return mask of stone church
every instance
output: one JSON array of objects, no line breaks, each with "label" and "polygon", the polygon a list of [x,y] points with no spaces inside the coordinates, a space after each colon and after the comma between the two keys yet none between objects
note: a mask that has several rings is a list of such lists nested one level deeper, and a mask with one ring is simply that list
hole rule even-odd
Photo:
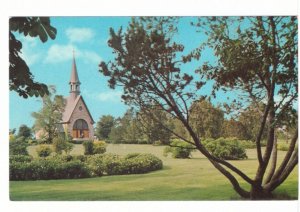
[{"label": "stone church", "polygon": [[61,123],[65,132],[68,132],[73,138],[73,140],[86,140],[94,138],[94,131],[93,124],[95,123],[83,98],[80,94],[80,83],[77,71],[76,63],[74,53],[73,55],[73,59],[71,72],[70,83],[69,81],[70,89],[70,95],[64,99],[66,99],[66,104]]}]

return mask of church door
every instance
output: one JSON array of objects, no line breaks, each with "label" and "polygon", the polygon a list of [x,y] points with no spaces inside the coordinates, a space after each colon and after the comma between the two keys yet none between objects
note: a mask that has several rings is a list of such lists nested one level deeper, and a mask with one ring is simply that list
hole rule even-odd
[{"label": "church door", "polygon": [[88,125],[86,121],[82,119],[77,119],[79,120],[76,120],[73,126],[73,132],[72,134],[73,138],[89,138],[89,130]]}]

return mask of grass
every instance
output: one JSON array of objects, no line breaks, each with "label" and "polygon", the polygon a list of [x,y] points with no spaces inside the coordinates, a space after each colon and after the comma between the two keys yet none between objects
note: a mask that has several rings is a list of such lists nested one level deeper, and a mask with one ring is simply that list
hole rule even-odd
[{"label": "grass", "polygon": [[[11,200],[225,200],[240,199],[238,195],[233,190],[228,180],[222,175],[198,152],[194,152],[192,159],[175,159],[163,156],[163,146],[139,145],[109,144],[107,148],[108,152],[124,155],[135,152],[146,153],[151,153],[157,156],[163,160],[164,169],[146,174],[136,175],[110,176],[106,176],[94,178],[69,180],[19,181],[10,181],[10,196]],[[276,193],[282,199],[298,199],[298,173],[296,168],[283,185],[281,185]],[[257,166],[256,155],[255,150],[247,150],[248,159],[240,161],[230,161],[235,165],[242,169],[245,173],[253,177]],[[82,145],[76,145],[70,154],[76,155],[83,154],[83,149]],[[35,155],[35,146],[29,147],[30,154]],[[283,158],[284,152],[279,151],[279,159]]]}]

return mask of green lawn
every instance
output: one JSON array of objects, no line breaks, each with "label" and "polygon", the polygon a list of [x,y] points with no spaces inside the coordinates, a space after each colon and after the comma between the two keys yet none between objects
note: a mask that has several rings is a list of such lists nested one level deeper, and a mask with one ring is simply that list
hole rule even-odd
[{"label": "green lawn", "polygon": [[[116,153],[122,155],[133,152],[148,153],[154,154],[163,160],[164,169],[146,174],[121,176],[106,176],[94,178],[70,180],[16,181],[10,182],[10,196],[11,200],[225,200],[240,199],[233,190],[229,182],[198,152],[194,153],[192,159],[175,159],[163,156],[163,146],[139,145],[115,145],[109,144],[107,148],[108,152]],[[288,195],[294,199],[298,199],[298,172],[296,168],[284,184],[279,187],[277,193],[284,197]],[[232,163],[239,167],[250,176],[254,176],[257,165],[255,150],[247,150],[248,159],[240,161],[232,161]],[[71,154],[82,154],[83,150],[82,145],[76,145]],[[29,147],[30,154],[35,154],[34,147]],[[282,158],[284,152],[279,152],[279,158]]]}]

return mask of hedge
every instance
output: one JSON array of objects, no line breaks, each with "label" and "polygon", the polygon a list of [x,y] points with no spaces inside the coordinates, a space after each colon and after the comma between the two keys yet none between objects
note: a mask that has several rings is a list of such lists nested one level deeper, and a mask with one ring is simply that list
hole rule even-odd
[{"label": "hedge", "polygon": [[123,157],[113,154],[100,154],[85,156],[72,156],[68,155],[62,156],[60,155],[37,159],[33,160],[29,157],[10,157],[10,180],[37,180],[60,179],[66,179],[83,178],[106,175],[112,175],[135,174],[145,173],[156,170],[162,169],[163,165],[161,160],[152,154],[144,154],[134,153]]},{"label": "hedge", "polygon": [[246,159],[247,157],[245,149],[241,143],[237,140],[230,140],[222,138],[218,138],[220,139],[214,140],[204,141],[203,143],[207,150],[213,155],[218,158],[226,160],[235,160]]}]

